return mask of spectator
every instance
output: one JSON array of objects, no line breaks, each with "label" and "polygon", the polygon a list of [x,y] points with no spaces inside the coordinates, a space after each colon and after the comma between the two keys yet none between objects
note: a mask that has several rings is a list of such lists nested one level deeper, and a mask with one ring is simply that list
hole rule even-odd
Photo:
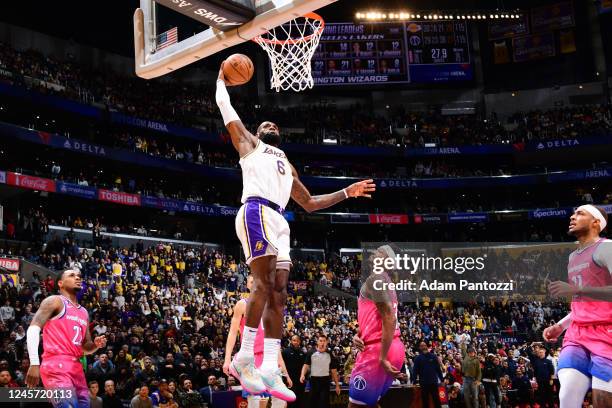
[{"label": "spectator", "polygon": [[538,386],[536,394],[537,400],[541,407],[543,407],[553,408],[553,389],[552,389],[555,371],[552,361],[546,358],[546,349],[543,347],[538,347],[535,352],[535,355],[532,355],[532,363],[536,380]]},{"label": "spectator", "polygon": [[149,396],[149,390],[148,386],[143,384],[140,387],[137,394],[131,400],[130,404],[130,408],[151,408],[153,407],[151,399]]},{"label": "spectator", "polygon": [[219,387],[217,379],[214,375],[210,375],[207,380],[207,386],[203,387],[199,390],[202,400],[210,406],[212,406],[212,397],[213,393],[219,391]]},{"label": "spectator", "polygon": [[113,363],[109,359],[107,354],[101,354],[98,359],[93,365],[91,371],[88,373],[90,378],[95,378],[98,383],[105,383],[109,379],[114,380],[115,373],[115,369]]},{"label": "spectator", "polygon": [[104,395],[102,396],[103,408],[124,408],[120,398],[116,394],[115,388],[115,384],[113,380],[107,380],[104,385]]},{"label": "spectator", "polygon": [[19,383],[18,385],[12,378],[11,374],[9,370],[3,369],[4,370],[0,370],[0,388],[12,388],[19,387]]},{"label": "spectator", "polygon": [[89,381],[88,385],[89,391],[90,407],[93,408],[101,408],[103,407],[103,403],[102,399],[98,396],[99,389],[99,385],[97,381],[93,380],[94,381]]},{"label": "spectator", "polygon": [[441,407],[438,388],[438,384],[443,382],[443,377],[439,362],[435,354],[431,352],[425,342],[421,342],[419,345],[420,354],[414,359],[414,369],[413,367],[415,382],[418,377],[418,381],[421,391],[421,399],[423,408],[429,408],[429,396],[431,395],[434,405],[437,408]]},{"label": "spectator", "polygon": [[484,386],[487,403],[490,408],[495,408],[501,405],[499,383],[502,373],[499,357],[492,354],[488,354],[484,369],[482,373],[482,381]]},{"label": "spectator", "polygon": [[[183,383],[182,390],[179,390],[178,400],[181,408],[200,408],[204,402],[204,401],[200,393],[193,390],[193,386],[192,381],[188,378],[184,378]],[[213,392],[219,389],[215,389],[216,385],[214,385],[211,389]]]},{"label": "spectator", "polygon": [[476,356],[476,350],[472,347],[468,347],[462,362],[463,376],[464,383],[463,384],[463,391],[466,408],[479,408],[478,398],[479,400],[479,386],[481,378],[481,368],[479,359]]}]

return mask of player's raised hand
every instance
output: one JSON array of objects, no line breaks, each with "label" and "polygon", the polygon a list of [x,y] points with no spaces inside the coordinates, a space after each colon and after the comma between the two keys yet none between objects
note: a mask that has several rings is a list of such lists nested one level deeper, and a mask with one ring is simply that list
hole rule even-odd
[{"label": "player's raised hand", "polygon": [[550,293],[553,297],[568,297],[573,296],[577,294],[578,288],[566,282],[560,281],[556,281],[549,284],[548,289]]},{"label": "player's raised hand", "polygon": [[356,334],[353,336],[352,343],[353,347],[357,349],[360,352],[364,350],[365,345],[363,341],[359,336],[360,335]]},{"label": "player's raised hand", "polygon": [[364,197],[371,198],[371,193],[375,192],[376,186],[373,179],[367,179],[354,183],[345,189],[346,192],[349,197]]},{"label": "player's raised hand", "polygon": [[220,66],[220,68],[218,76],[218,80],[222,80],[227,86],[227,81],[226,81],[223,68],[225,63],[225,61],[223,61]]},{"label": "player's raised hand", "polygon": [[398,369],[391,364],[388,359],[383,359],[385,360],[380,360],[380,363],[384,370],[390,375],[394,378],[397,378],[401,373]]},{"label": "player's raised hand", "polygon": [[26,375],[26,383],[27,387],[32,388],[36,387],[39,385],[40,375],[40,366],[36,365],[30,365]]},{"label": "player's raised hand", "polygon": [[558,338],[562,333],[563,332],[563,328],[558,324],[554,324],[554,325],[547,327],[543,332],[543,337],[546,341],[551,342],[556,342]]},{"label": "player's raised hand", "polygon": [[104,335],[100,336],[99,336],[94,339],[94,343],[95,345],[98,349],[103,348],[106,346],[107,341]]}]

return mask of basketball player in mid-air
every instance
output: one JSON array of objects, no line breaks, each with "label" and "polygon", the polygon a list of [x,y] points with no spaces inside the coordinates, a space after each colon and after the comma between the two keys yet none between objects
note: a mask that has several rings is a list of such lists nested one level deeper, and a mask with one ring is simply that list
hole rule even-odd
[{"label": "basketball player in mid-air", "polygon": [[[85,408],[90,406],[88,386],[80,359],[84,354],[91,354],[106,345],[106,340],[104,336],[96,337],[93,342],[88,327],[88,312],[77,302],[77,294],[82,287],[81,271],[73,269],[68,269],[63,271],[57,280],[56,286],[59,290],[59,295],[49,296],[43,300],[27,331],[27,348],[30,361],[30,365],[26,377],[26,384],[30,387],[37,387],[41,378],[45,389],[56,389],[60,388],[69,389],[74,393],[71,399],[65,399],[53,402],[53,406],[65,408],[71,407]],[[43,360],[41,365],[38,352],[41,328],[43,333]]]},{"label": "basketball player in mid-air", "polygon": [[[236,231],[242,245],[247,262],[254,277],[254,286],[246,310],[246,319],[240,350],[230,364],[230,370],[248,392],[256,394],[266,391],[288,402],[295,400],[295,394],[283,384],[278,367],[278,357],[283,320],[283,313],[287,296],[286,290],[291,263],[290,254],[290,232],[288,223],[282,215],[290,197],[308,212],[326,208],[352,197],[370,197],[375,188],[374,180],[363,180],[331,194],[312,196],[300,180],[296,170],[289,162],[285,154],[279,147],[281,140],[278,125],[268,121],[260,123],[255,136],[247,130],[231,104],[224,77],[222,64],[217,82],[216,101],[233,144],[239,155],[243,181],[242,205],[236,217]],[[255,369],[253,348],[258,326],[262,316],[265,332],[263,363],[259,369]]]},{"label": "basketball player in mid-air", "polygon": [[[225,361],[223,366],[223,370],[226,375],[230,375],[229,368],[231,361],[231,357],[237,337],[240,336],[244,329],[246,308],[248,303],[248,299],[242,299],[236,303],[233,309],[233,313],[225,349]],[[247,398],[248,408],[266,408],[268,404],[268,399],[271,398],[271,408],[283,408],[287,406],[286,402],[272,395],[266,393],[255,395],[243,390],[243,398]],[[262,324],[260,323],[254,344],[255,362],[255,367],[259,368],[263,361],[263,354],[264,332]],[[281,353],[279,352],[278,364],[281,370],[286,377],[290,389],[292,386],[291,380],[287,374],[286,368]],[[250,274],[247,278],[247,289],[251,292],[253,284],[253,278]]]},{"label": "basketball player in mid-air", "polygon": [[612,241],[600,237],[600,233],[607,226],[608,216],[602,208],[591,205],[582,205],[576,209],[570,220],[568,233],[576,237],[578,241],[578,248],[570,254],[568,266],[568,283],[560,281],[553,282],[548,286],[551,296],[572,297],[570,313],[560,321],[544,330],[543,336],[546,341],[555,341],[566,330],[558,363],[558,376],[560,383],[560,408],[581,408],[586,392],[592,387],[593,408],[612,408]]},{"label": "basketball player in mid-air", "polygon": [[[405,357],[405,348],[400,338],[399,323],[397,319],[398,302],[395,290],[390,290],[380,284],[391,282],[388,272],[377,273],[373,270],[369,276],[362,285],[358,299],[358,314],[359,334],[354,337],[353,342],[359,351],[351,375],[349,393],[349,408],[372,408],[377,407],[378,401],[387,392],[395,378],[403,376],[400,371],[404,363]],[[395,258],[395,253],[389,245],[383,245],[370,257],[370,265],[376,257],[382,259]],[[377,286],[376,281],[381,281]]]}]

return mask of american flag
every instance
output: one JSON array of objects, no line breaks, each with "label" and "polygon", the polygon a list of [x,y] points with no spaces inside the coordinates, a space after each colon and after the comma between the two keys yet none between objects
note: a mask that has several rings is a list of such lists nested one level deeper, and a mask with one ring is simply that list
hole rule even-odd
[{"label": "american flag", "polygon": [[169,46],[176,43],[178,38],[177,27],[175,27],[157,36],[157,45],[156,50],[160,50]]}]

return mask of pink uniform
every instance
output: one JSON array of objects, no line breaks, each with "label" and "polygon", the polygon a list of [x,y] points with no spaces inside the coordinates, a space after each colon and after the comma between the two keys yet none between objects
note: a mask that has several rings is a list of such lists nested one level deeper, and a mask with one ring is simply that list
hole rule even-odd
[{"label": "pink uniform", "polygon": [[[263,361],[264,347],[264,340],[265,336],[264,333],[264,329],[262,323],[260,322],[256,336],[254,346],[255,364],[256,368],[260,367]],[[240,331],[241,335],[244,331],[244,328],[246,321],[244,314],[240,322]],[[239,301],[247,302],[247,300],[243,299]]]},{"label": "pink uniform", "polygon": [[[89,317],[87,312],[82,306],[73,304],[70,300],[60,295],[63,305],[63,310],[56,316],[47,321],[42,331],[43,339],[43,351],[40,373],[45,388],[72,388],[76,394],[76,400],[79,407],[89,407],[89,400],[88,389],[82,365],[79,359],[83,356],[82,346],[87,330]],[[53,404],[57,406],[63,406],[74,405],[74,401],[60,401]]]},{"label": "pink uniform", "polygon": [[[574,368],[589,376],[595,376],[606,381],[612,378],[612,303],[580,296],[575,296],[571,303],[571,323],[566,332],[563,343],[563,349],[560,356],[558,368]],[[607,241],[602,238],[594,244],[581,250],[574,251],[569,257],[568,270],[568,279],[570,284],[580,287],[599,287],[612,285],[612,277],[609,270],[605,267],[597,264],[594,259],[595,252],[604,250],[612,251],[612,242]],[[601,245],[605,242],[605,246]]]},{"label": "pink uniform", "polygon": [[[376,306],[376,302],[365,297],[361,294],[358,299],[358,321],[360,329],[360,336],[365,344],[364,350],[357,355],[354,367],[351,374],[349,394],[350,400],[355,403],[370,406],[375,406],[380,397],[386,393],[393,381],[392,377],[385,372],[379,362],[382,334],[382,319]],[[397,323],[394,333],[394,337],[387,355],[387,359],[396,369],[400,370],[405,360],[405,348],[400,339],[399,323]],[[397,321],[398,301],[394,291],[390,291],[392,307]],[[381,279],[385,280],[385,275],[381,275]]]}]

